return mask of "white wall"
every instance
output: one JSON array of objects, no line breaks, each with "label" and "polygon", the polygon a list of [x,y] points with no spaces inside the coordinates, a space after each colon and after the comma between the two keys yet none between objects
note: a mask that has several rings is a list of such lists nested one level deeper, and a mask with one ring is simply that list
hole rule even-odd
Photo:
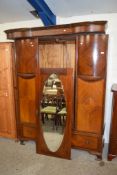
[{"label": "white wall", "polygon": [[37,20],[31,20],[19,22],[8,23],[0,24],[0,42],[3,42],[8,41],[6,37],[6,35],[4,31],[8,29],[24,28],[37,27],[43,26],[43,24],[41,20],[39,19],[35,19]]},{"label": "white wall", "polygon": [[[70,23],[88,21],[107,20],[108,22],[107,32],[109,35],[109,40],[108,53],[108,57],[107,76],[107,82],[106,95],[105,114],[105,132],[104,134],[105,142],[108,143],[109,133],[110,125],[111,111],[112,95],[111,91],[111,87],[113,83],[117,83],[117,48],[116,44],[117,40],[117,22],[116,24],[117,17],[117,13],[113,14],[106,14],[96,15],[92,14],[92,15],[70,17],[68,18],[57,18],[57,23],[60,24]],[[11,23],[1,24],[0,27],[0,42],[7,41],[5,33],[2,31],[9,29],[17,28],[32,27],[36,27],[43,26],[42,22],[39,20],[31,20],[33,21],[28,21]]]}]

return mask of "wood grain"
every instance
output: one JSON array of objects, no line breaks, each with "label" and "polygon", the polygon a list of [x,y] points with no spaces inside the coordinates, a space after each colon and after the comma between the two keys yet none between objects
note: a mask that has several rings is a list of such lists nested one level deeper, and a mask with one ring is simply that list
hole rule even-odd
[{"label": "wood grain", "polygon": [[62,43],[53,43],[43,44],[39,44],[39,60],[40,68],[74,68],[75,58],[74,60],[75,56],[75,42],[71,41],[71,44],[70,42],[66,43],[68,42]]},{"label": "wood grain", "polygon": [[105,92],[104,94],[105,86],[105,82],[104,80],[93,82],[84,81],[84,80],[78,78],[78,86],[77,93],[78,97],[77,110],[77,129],[78,131],[91,132],[99,134],[101,134],[102,130],[104,110],[104,100]]},{"label": "wood grain", "polygon": [[20,122],[23,123],[23,122],[26,123],[34,123],[36,122],[35,111],[36,110],[35,103],[36,94],[35,89],[35,78],[28,79],[24,79],[20,77],[18,78],[19,96],[19,114]]}]

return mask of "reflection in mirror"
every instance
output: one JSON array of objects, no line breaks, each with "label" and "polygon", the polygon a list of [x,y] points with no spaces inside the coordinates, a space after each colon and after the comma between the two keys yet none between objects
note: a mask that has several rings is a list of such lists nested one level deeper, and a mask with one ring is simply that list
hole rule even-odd
[{"label": "reflection in mirror", "polygon": [[63,86],[61,81],[56,74],[51,74],[47,80],[45,81],[43,89],[43,96],[41,100],[40,110],[41,120],[43,131],[45,141],[50,151],[54,152],[57,151],[61,144],[63,139],[64,133],[64,129],[65,127],[67,114],[66,109],[66,105],[64,91]]}]

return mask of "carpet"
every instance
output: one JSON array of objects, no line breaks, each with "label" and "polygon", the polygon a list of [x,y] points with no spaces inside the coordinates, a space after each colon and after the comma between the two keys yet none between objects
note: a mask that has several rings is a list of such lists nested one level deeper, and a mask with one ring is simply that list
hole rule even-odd
[{"label": "carpet", "polygon": [[0,175],[117,175],[117,161],[116,157],[112,162],[108,161],[105,159],[102,161],[96,161],[94,156],[84,151],[82,151],[72,150],[72,159],[68,160],[52,157],[36,154],[35,149],[35,143],[31,142],[26,142],[26,144],[24,145],[20,145],[19,142],[16,142],[12,140],[0,138]]}]

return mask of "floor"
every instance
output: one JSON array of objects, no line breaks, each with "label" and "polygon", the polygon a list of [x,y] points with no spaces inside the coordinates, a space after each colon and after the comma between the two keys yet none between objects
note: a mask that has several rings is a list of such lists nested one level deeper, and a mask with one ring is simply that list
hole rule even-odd
[{"label": "floor", "polygon": [[72,159],[68,160],[40,155],[35,153],[35,144],[32,142],[28,142],[24,145],[20,145],[19,142],[16,142],[12,140],[6,139],[2,139],[1,137],[0,142],[0,175],[117,175],[117,161],[116,157],[113,161],[107,161],[104,157],[103,161],[99,161],[95,160],[95,156],[91,155],[88,153],[84,151],[80,151],[72,150]]}]

